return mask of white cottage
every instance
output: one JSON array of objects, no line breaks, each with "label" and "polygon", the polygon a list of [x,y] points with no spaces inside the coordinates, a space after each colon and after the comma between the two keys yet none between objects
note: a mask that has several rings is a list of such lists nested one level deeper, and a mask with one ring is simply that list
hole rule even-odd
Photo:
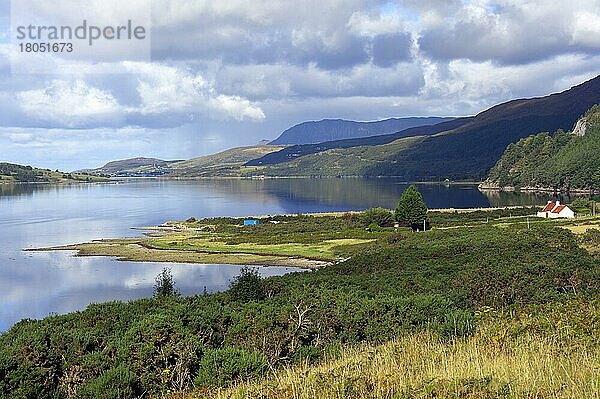
[{"label": "white cottage", "polygon": [[568,206],[560,204],[560,201],[549,201],[547,205],[541,210],[537,214],[538,217],[554,219],[559,218],[574,218],[575,216],[574,211],[569,208]]}]

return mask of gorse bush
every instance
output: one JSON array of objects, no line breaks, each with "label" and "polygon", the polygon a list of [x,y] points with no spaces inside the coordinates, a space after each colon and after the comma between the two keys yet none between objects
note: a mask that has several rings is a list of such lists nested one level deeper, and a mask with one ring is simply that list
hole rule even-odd
[{"label": "gorse bush", "polygon": [[77,390],[77,398],[86,399],[114,399],[133,398],[139,395],[140,390],[138,384],[138,377],[124,365],[119,365],[104,372],[101,376],[96,379],[92,380]]},{"label": "gorse bush", "polygon": [[239,275],[234,277],[229,286],[229,294],[234,301],[241,301],[245,302],[250,301],[259,301],[265,298],[265,290],[257,268],[253,268],[244,267],[241,270]]},{"label": "gorse bush", "polygon": [[241,349],[231,348],[212,350],[207,352],[202,359],[199,372],[194,381],[195,387],[216,387],[225,386],[235,381],[253,379],[263,376],[267,369],[267,364],[263,354],[256,351],[246,351]]},{"label": "gorse bush", "polygon": [[580,238],[583,243],[593,245],[600,245],[600,230],[591,228],[592,229],[587,229],[584,234]]},{"label": "gorse bush", "polygon": [[388,210],[381,208],[371,208],[361,213],[359,217],[360,222],[366,227],[370,227],[372,225],[376,225],[380,227],[386,227],[394,224],[394,216],[392,212]]}]

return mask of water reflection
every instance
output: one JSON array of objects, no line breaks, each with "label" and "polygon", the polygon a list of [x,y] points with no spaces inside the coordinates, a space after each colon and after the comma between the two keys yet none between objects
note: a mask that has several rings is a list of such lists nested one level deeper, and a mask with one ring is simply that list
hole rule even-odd
[{"label": "water reflection", "polygon": [[[81,309],[88,304],[116,300],[128,300],[151,296],[156,277],[166,265],[171,269],[178,290],[184,295],[198,294],[205,291],[214,292],[226,289],[230,281],[239,273],[242,266],[234,265],[203,265],[118,262],[96,257],[74,258],[72,252],[28,253],[28,258],[38,266],[35,271],[15,267],[3,269],[3,276],[0,280],[0,289],[2,293],[0,331],[7,329],[10,325],[24,317],[32,318],[43,317],[51,313],[65,313]],[[281,275],[302,270],[292,268],[276,267],[265,267],[259,269],[261,276]]]}]

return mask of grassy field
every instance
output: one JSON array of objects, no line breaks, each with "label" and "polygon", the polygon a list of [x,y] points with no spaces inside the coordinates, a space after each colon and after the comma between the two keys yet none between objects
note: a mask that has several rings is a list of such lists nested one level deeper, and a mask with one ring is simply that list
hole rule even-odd
[{"label": "grassy field", "polygon": [[104,240],[81,244],[46,249],[42,247],[39,251],[56,250],[72,250],[77,251],[77,256],[108,256],[115,257],[120,261],[149,262],[164,262],[210,264],[234,264],[251,265],[286,264],[287,258],[280,256],[257,255],[249,253],[226,252],[220,253],[201,252],[197,250],[188,249],[184,250],[176,248],[172,249],[157,249],[146,246],[144,239],[116,239],[112,240]]}]

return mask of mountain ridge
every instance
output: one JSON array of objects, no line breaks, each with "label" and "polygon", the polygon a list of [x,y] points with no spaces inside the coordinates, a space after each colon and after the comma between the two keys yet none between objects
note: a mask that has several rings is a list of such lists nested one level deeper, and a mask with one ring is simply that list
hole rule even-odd
[{"label": "mountain ridge", "polygon": [[[491,107],[457,128],[422,137],[417,140],[413,137],[400,139],[384,148],[373,147],[369,149],[365,147],[332,150],[304,156],[289,162],[265,167],[263,171],[266,176],[337,176],[341,175],[376,176],[393,176],[415,181],[440,180],[461,180],[482,181],[510,143],[539,132],[571,129],[580,116],[595,104],[600,102],[600,75],[592,79],[559,93],[555,93],[548,96],[514,100]],[[352,173],[344,169],[344,156],[351,157],[360,154],[352,165]],[[377,150],[385,150],[385,157]],[[391,148],[397,146],[397,151]]]},{"label": "mountain ridge", "polygon": [[461,117],[437,124],[433,125],[427,125],[409,128],[401,131],[389,134],[359,138],[329,141],[315,144],[293,145],[276,152],[271,153],[259,158],[246,163],[246,166],[256,166],[277,164],[290,161],[303,156],[338,148],[348,148],[364,146],[371,146],[388,144],[401,138],[413,137],[427,135],[432,135],[443,131],[461,126],[469,121],[473,117]]},{"label": "mountain ridge", "polygon": [[324,119],[317,121],[307,121],[299,123],[287,129],[281,133],[279,137],[269,143],[272,145],[291,145],[314,144],[330,141],[358,138],[369,137],[392,133],[414,127],[436,124],[454,119],[451,117],[408,117],[404,118],[390,118],[374,121],[356,121],[341,119]]}]

